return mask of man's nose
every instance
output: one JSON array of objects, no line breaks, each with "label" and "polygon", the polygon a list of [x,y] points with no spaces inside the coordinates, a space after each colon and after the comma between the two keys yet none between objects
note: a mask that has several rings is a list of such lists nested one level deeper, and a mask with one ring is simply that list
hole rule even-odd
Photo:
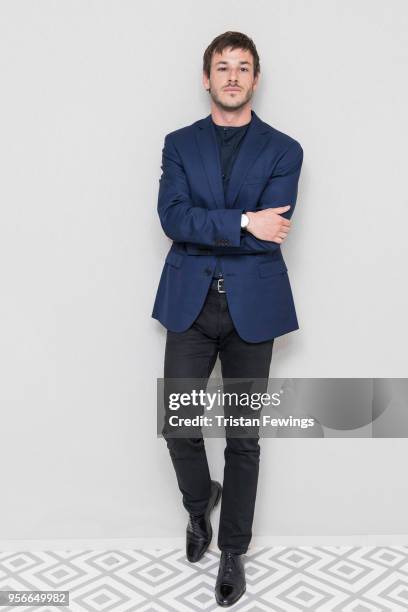
[{"label": "man's nose", "polygon": [[229,81],[232,81],[237,82],[238,80],[238,76],[239,74],[238,69],[231,69],[229,73]]}]

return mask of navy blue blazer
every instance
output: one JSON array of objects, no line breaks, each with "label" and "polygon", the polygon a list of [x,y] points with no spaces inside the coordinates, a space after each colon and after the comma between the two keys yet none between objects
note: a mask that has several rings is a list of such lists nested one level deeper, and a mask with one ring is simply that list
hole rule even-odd
[{"label": "navy blue blazer", "polygon": [[298,329],[298,323],[286,265],[278,243],[260,240],[241,228],[241,216],[244,211],[252,211],[291,204],[291,209],[283,216],[290,218],[295,208],[298,184],[303,158],[303,149],[296,140],[265,123],[251,110],[252,118],[233,167],[227,193],[224,197],[219,155],[215,131],[210,115],[190,125],[167,134],[164,140],[157,209],[164,232],[173,242],[165,260],[151,316],[158,320],[169,330],[179,332],[187,330],[200,313],[209,289],[218,254],[225,279],[224,284],[230,314],[239,336],[247,342],[261,342]]}]

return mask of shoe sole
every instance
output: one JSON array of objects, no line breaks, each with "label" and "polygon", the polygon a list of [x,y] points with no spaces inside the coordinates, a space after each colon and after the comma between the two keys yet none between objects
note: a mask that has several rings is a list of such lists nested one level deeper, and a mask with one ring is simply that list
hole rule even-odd
[{"label": "shoe sole", "polygon": [[[218,504],[222,494],[222,487],[217,481],[216,485],[217,491],[215,499],[212,505],[208,507],[205,513],[206,518],[209,522],[211,512]],[[196,560],[193,561],[189,560],[190,563],[196,563],[201,560],[208,549],[210,545],[212,540],[213,534],[211,523],[209,523],[209,529],[210,537],[208,542],[200,557]]]}]

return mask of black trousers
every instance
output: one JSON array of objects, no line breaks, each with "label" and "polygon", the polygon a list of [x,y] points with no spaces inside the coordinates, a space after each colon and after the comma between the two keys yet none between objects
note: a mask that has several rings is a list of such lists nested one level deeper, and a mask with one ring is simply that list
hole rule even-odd
[{"label": "black trousers", "polygon": [[[164,368],[164,378],[181,378],[208,379],[219,355],[223,378],[247,378],[268,379],[274,339],[259,343],[248,343],[239,337],[229,313],[226,296],[211,287],[201,312],[190,328],[183,332],[167,331]],[[242,554],[246,552],[251,539],[258,478],[260,455],[259,436],[256,430],[254,436],[249,438],[226,437],[224,475],[218,541],[218,547],[222,550]],[[203,438],[169,438],[163,428],[163,435],[166,441],[175,470],[179,488],[183,497],[183,505],[189,513],[198,515],[204,513],[210,496],[211,480]]]}]

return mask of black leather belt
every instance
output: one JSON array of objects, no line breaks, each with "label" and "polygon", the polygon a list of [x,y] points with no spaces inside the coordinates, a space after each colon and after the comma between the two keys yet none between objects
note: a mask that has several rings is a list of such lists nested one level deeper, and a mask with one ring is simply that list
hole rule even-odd
[{"label": "black leather belt", "polygon": [[226,293],[225,289],[224,288],[224,278],[213,278],[211,285],[211,289],[216,291],[219,293]]}]

